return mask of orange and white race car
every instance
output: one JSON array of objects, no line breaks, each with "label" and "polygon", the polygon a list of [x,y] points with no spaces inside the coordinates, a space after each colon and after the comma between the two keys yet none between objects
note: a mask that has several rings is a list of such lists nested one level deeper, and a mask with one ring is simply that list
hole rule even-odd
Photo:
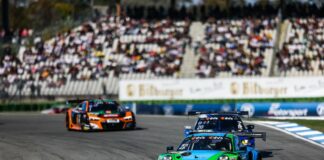
[{"label": "orange and white race car", "polygon": [[94,100],[77,100],[67,101],[67,104],[78,104],[73,108],[68,109],[66,113],[66,128],[69,130],[78,130],[82,131],[101,130],[116,130],[131,129],[135,129],[136,125],[136,122],[134,113],[125,107],[121,106],[117,101],[111,100],[96,99]]}]

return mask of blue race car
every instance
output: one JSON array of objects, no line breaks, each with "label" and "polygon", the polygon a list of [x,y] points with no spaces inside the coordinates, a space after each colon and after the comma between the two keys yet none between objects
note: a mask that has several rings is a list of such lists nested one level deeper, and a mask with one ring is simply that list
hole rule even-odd
[{"label": "blue race car", "polygon": [[176,151],[173,151],[173,146],[167,147],[167,153],[161,154],[159,155],[158,160],[191,160],[195,159],[200,160],[261,160],[262,158],[260,152],[253,147],[248,146],[244,141],[240,141],[239,138],[240,135],[243,135],[247,137],[259,138],[263,138],[265,141],[265,133],[260,132],[258,133],[224,133],[202,132],[191,132],[182,142],[179,146]]},{"label": "blue race car", "polygon": [[[193,129],[198,131],[201,130],[201,131],[206,130],[216,132],[220,132],[224,133],[229,132],[236,132],[249,133],[253,132],[254,126],[255,125],[247,125],[246,127],[241,119],[241,115],[248,115],[248,112],[242,111],[244,112],[228,112],[208,113],[192,111],[191,111],[187,114],[190,115],[198,115],[198,118]],[[255,139],[252,137],[239,136],[240,140],[245,140],[248,142],[248,146],[253,147],[255,147]],[[185,136],[187,136],[192,130],[190,126],[186,126],[184,132]]]}]

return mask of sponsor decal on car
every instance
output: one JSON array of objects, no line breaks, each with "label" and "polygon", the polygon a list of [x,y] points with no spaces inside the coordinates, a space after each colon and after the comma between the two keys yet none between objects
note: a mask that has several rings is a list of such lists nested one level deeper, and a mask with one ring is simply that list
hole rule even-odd
[{"label": "sponsor decal on car", "polygon": [[108,118],[107,123],[119,123],[121,121],[118,119],[109,119]]},{"label": "sponsor decal on car", "polygon": [[116,114],[105,114],[104,117],[118,117],[120,115]]}]

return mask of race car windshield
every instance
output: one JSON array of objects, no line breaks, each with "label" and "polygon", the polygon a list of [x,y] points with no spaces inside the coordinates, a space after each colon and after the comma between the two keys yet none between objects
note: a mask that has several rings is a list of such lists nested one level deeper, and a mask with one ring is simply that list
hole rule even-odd
[{"label": "race car windshield", "polygon": [[196,130],[207,130],[224,131],[242,131],[244,128],[241,121],[239,120],[235,120],[231,118],[232,119],[226,119],[220,120],[219,118],[215,118],[213,119],[199,119],[196,126],[195,127]]},{"label": "race car windshield", "polygon": [[231,142],[232,141],[228,138],[223,139],[223,137],[213,136],[200,136],[198,137],[190,137],[185,139],[180,145],[177,150],[178,151],[197,150],[216,150],[227,151],[231,151],[232,147]]},{"label": "race car windshield", "polygon": [[89,111],[92,112],[103,112],[108,113],[106,112],[113,113],[118,111],[118,106],[120,106],[116,103],[110,102],[91,102],[89,105]]}]

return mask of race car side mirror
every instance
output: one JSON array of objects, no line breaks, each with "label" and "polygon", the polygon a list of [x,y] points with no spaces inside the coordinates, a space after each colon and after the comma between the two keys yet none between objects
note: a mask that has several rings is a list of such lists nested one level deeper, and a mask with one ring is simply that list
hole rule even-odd
[{"label": "race car side mirror", "polygon": [[185,126],[184,133],[185,138],[186,137],[190,135],[193,130],[192,130],[191,126]]},{"label": "race car side mirror", "polygon": [[130,111],[130,107],[126,106],[125,105],[125,110],[128,111]]},{"label": "race car side mirror", "polygon": [[255,127],[254,125],[247,125],[247,127],[249,130],[253,130]]},{"label": "race car side mirror", "polygon": [[123,111],[119,113],[120,118],[121,117],[125,117],[126,113]]},{"label": "race car side mirror", "polygon": [[174,147],[172,146],[167,146],[166,149],[167,153],[169,153],[169,151],[173,151],[174,149]]}]

